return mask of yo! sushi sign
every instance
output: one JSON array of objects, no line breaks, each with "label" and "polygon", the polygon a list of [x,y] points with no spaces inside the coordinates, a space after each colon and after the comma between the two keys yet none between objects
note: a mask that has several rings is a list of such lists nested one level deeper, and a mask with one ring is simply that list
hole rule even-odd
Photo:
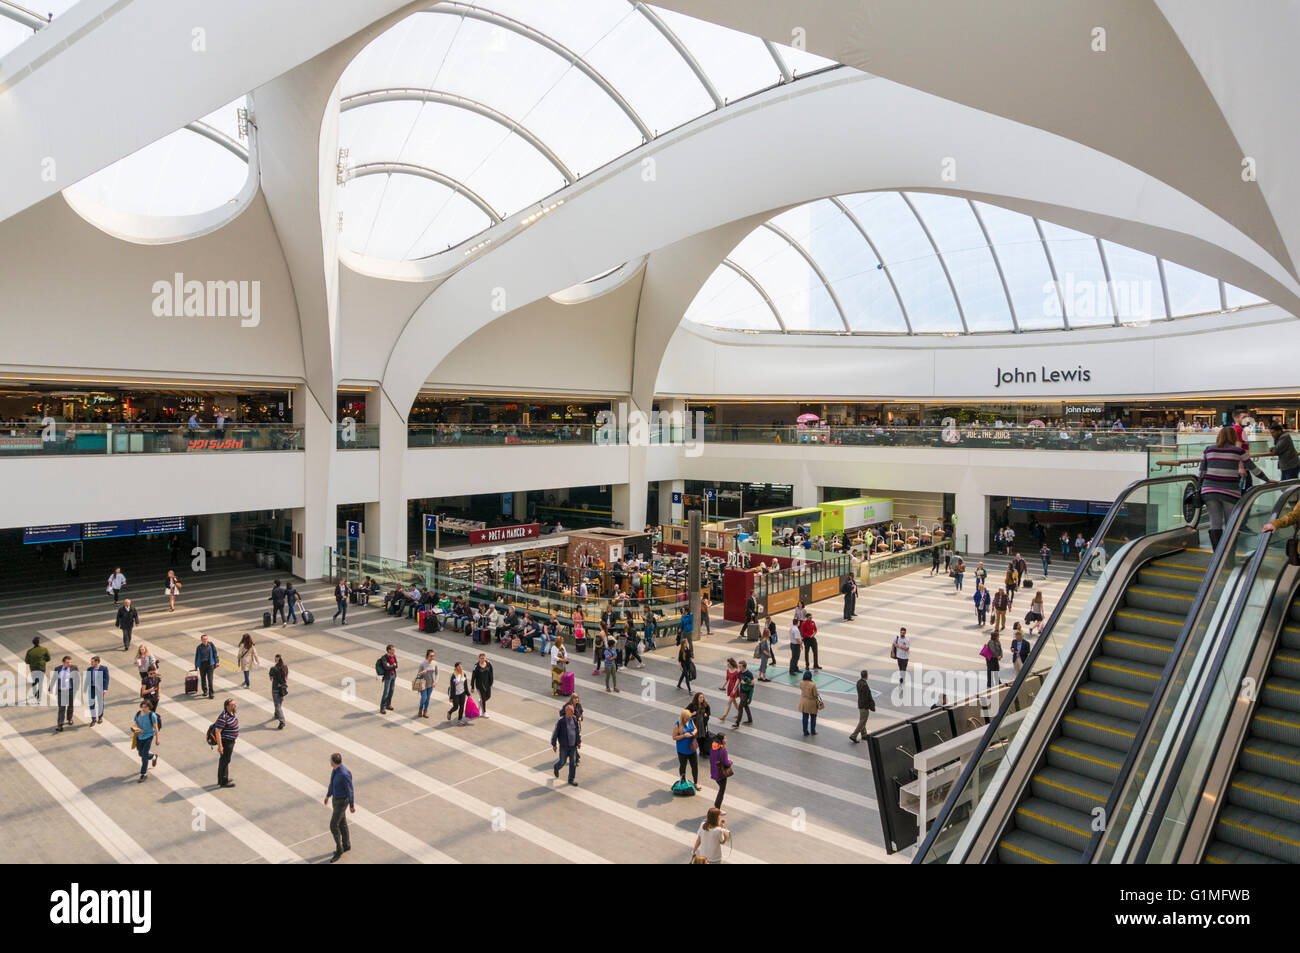
[{"label": "yo! sushi sign", "polygon": [[540,523],[525,524],[470,531],[470,545],[492,544],[509,542],[537,537],[540,535]]}]

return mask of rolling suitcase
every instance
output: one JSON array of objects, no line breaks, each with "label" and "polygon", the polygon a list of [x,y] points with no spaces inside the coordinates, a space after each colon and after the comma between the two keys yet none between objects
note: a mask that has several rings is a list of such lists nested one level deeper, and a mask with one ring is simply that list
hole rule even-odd
[{"label": "rolling suitcase", "polygon": [[262,623],[262,627],[270,627],[272,623],[272,613],[268,610],[263,612]]},{"label": "rolling suitcase", "polygon": [[302,617],[302,621],[304,625],[309,625],[314,623],[314,614],[309,609],[303,608],[301,613]]},{"label": "rolling suitcase", "polygon": [[198,693],[199,683],[199,676],[197,670],[192,670],[185,676],[185,694],[192,695]]},{"label": "rolling suitcase", "polygon": [[561,677],[561,695],[572,695],[575,691],[575,675],[571,672],[564,672]]},{"label": "rolling suitcase", "polygon": [[1025,578],[1021,584],[1022,588],[1027,589],[1033,589],[1033,583],[1031,579]]}]

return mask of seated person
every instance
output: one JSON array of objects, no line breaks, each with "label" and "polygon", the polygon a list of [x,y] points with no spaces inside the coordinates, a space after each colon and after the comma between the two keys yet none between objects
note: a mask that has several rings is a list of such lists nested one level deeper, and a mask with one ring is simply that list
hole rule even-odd
[{"label": "seated person", "polygon": [[412,619],[416,618],[416,613],[420,605],[422,594],[416,584],[412,584],[411,588],[406,595],[407,602],[406,606],[408,619]]},{"label": "seated person", "polygon": [[399,586],[386,595],[384,599],[384,605],[385,611],[396,612],[401,605],[405,602],[405,596]]},{"label": "seated person", "polygon": [[362,587],[362,590],[372,595],[377,595],[382,591],[379,583],[369,576],[366,576],[365,581]]},{"label": "seated person", "polygon": [[535,639],[541,635],[541,627],[537,621],[531,616],[531,612],[524,612],[523,627],[520,636],[524,648],[528,651],[536,651]]}]

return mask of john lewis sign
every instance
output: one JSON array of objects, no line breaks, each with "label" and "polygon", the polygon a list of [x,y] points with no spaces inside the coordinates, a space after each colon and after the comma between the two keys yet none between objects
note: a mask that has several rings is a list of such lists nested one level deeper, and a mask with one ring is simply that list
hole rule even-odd
[{"label": "john lewis sign", "polygon": [[998,366],[996,370],[994,387],[998,388],[1006,384],[1055,384],[1088,383],[1092,380],[1091,370],[1080,364],[1073,368],[1050,368],[1044,365],[1038,368],[1023,369],[1017,366],[1007,369]]}]

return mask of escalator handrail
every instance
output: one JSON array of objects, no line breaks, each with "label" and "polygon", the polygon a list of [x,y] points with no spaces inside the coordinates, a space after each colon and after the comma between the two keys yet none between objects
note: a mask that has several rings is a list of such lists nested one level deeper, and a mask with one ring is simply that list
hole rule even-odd
[{"label": "escalator handrail", "polygon": [[[1143,478],[1128,485],[1115,499],[1056,604],[1046,625],[1036,640],[1030,655],[1005,694],[1003,701],[976,748],[964,766],[956,784],[952,788],[942,808],[927,832],[925,838],[912,861],[919,865],[931,850],[938,835],[943,829],[961,793],[965,789],[1002,722],[1010,712],[1024,680],[1033,672],[1035,661],[1050,635],[1096,553],[1098,547],[1104,545],[1107,534],[1128,498],[1140,489],[1169,483],[1186,482],[1194,478],[1188,474],[1174,474],[1158,477]],[[1200,507],[1190,525],[1195,526],[1200,514]]]},{"label": "escalator handrail", "polygon": [[1170,688],[1175,674],[1178,670],[1188,641],[1200,622],[1216,580],[1250,513],[1250,502],[1265,492],[1276,492],[1276,484],[1271,482],[1254,486],[1243,495],[1230,515],[1218,547],[1212,555],[1209,566],[1192,602],[1187,618],[1176,639],[1158,685],[1135,733],[1135,741],[1125,758],[1104,809],[1103,817],[1107,822],[1102,828],[1093,832],[1081,860],[1090,864],[1111,830],[1111,820],[1115,818],[1119,800],[1127,787],[1127,782],[1145,748],[1144,742]]},{"label": "escalator handrail", "polygon": [[[1176,786],[1176,780],[1180,778],[1196,736],[1196,728],[1200,723],[1216,687],[1237,629],[1248,603],[1247,597],[1254,587],[1259,571],[1272,540],[1273,532],[1260,533],[1260,540],[1237,589],[1238,594],[1227,622],[1221,631],[1215,654],[1186,724],[1190,725],[1190,730],[1185,731],[1164,774],[1165,778],[1151,814],[1155,818],[1162,818],[1167,810]],[[1132,863],[1144,864],[1149,856],[1161,826],[1158,822],[1147,825]],[[1278,518],[1287,501],[1295,490],[1282,492],[1269,520]],[[1220,727],[1216,746],[1222,742],[1229,720],[1225,718]],[[1186,827],[1180,842],[1180,851],[1187,834]],[[1263,626],[1253,637],[1257,644]]]}]

